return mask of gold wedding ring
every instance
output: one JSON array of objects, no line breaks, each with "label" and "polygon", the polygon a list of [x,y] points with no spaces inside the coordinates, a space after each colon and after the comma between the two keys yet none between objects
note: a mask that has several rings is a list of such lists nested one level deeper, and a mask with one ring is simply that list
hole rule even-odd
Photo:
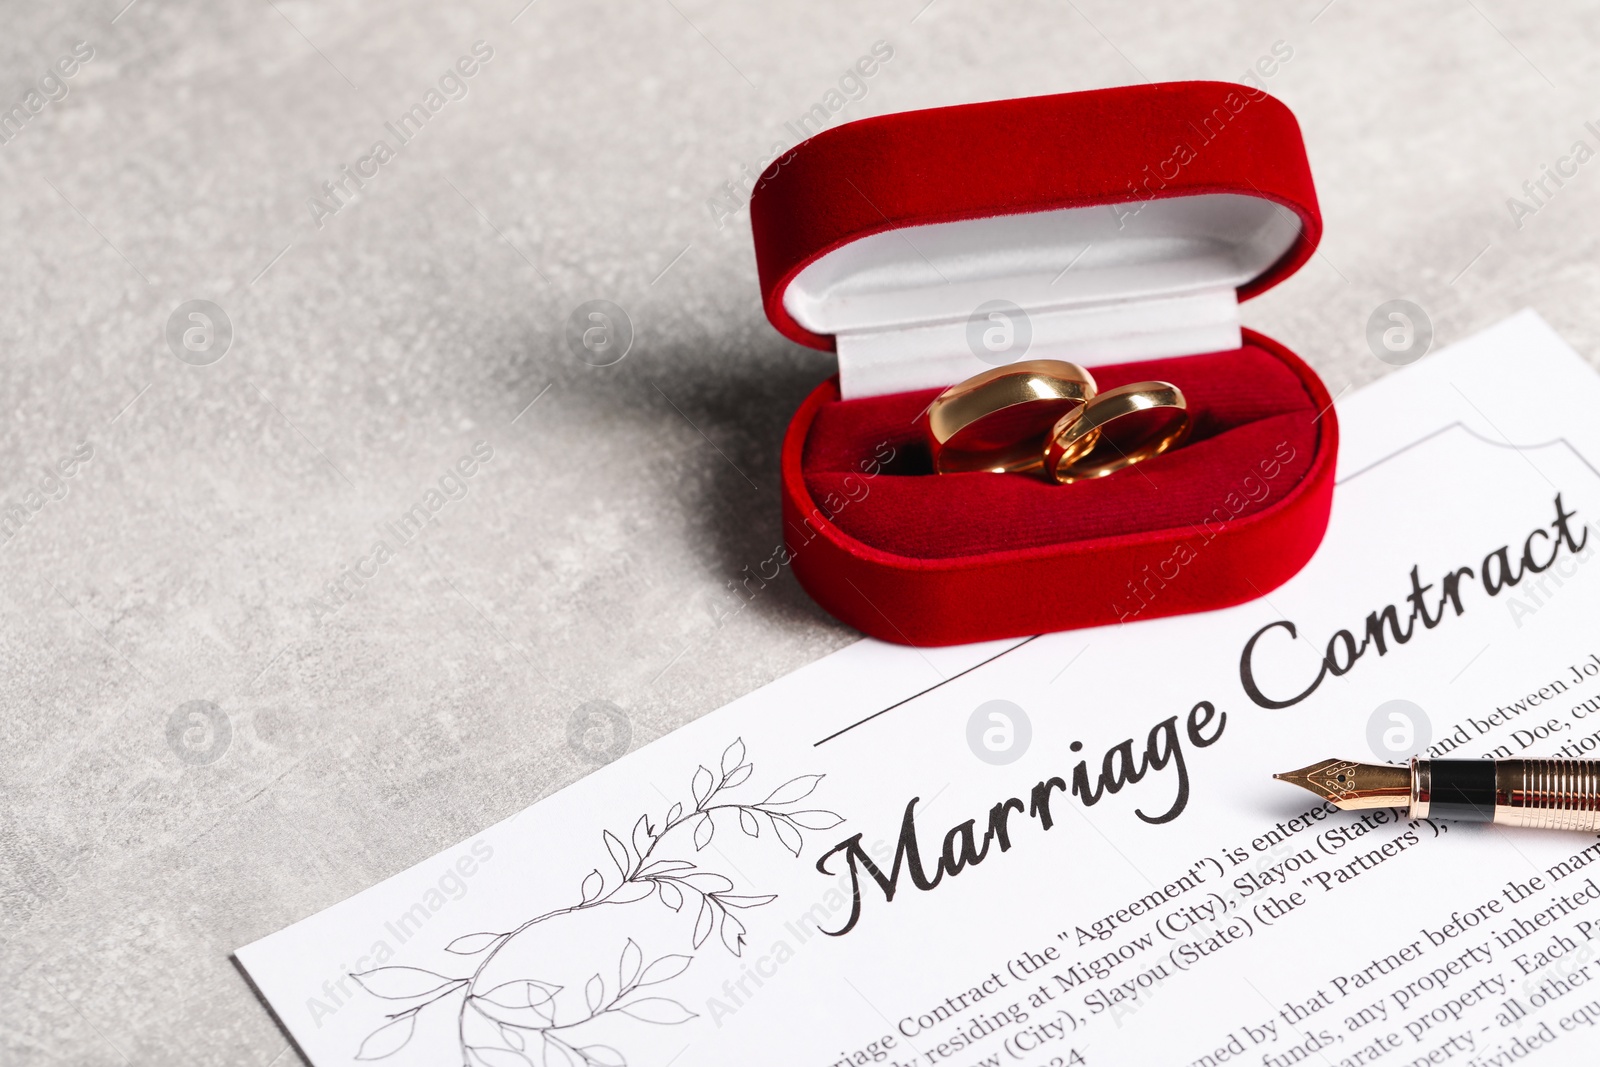
[{"label": "gold wedding ring", "polygon": [[[1096,397],[1098,389],[1090,373],[1076,364],[1057,360],[1027,360],[986,371],[944,390],[931,404],[927,413],[927,426],[935,472],[942,473],[988,471],[1008,473],[1038,470],[1046,459],[1040,443],[1043,436]],[[1088,430],[1076,439],[1088,442],[1085,452],[1098,440],[1098,430]]]},{"label": "gold wedding ring", "polygon": [[[1061,484],[1101,477],[1174,448],[1187,437],[1191,424],[1184,396],[1177,386],[1167,382],[1145,381],[1108,390],[1061,416],[1049,433],[1044,451],[1045,474]],[[1132,441],[1124,441],[1107,429],[1112,422],[1145,412],[1158,412],[1157,424]],[[1113,453],[1105,458],[1094,457],[1097,451]]]}]

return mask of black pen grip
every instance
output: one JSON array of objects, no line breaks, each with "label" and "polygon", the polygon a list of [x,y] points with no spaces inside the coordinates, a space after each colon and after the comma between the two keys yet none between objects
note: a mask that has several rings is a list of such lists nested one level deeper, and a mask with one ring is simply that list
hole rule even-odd
[{"label": "black pen grip", "polygon": [[1496,763],[1491,760],[1435,760],[1429,761],[1431,803],[1429,813],[1432,817],[1469,822],[1493,822],[1496,802]]}]

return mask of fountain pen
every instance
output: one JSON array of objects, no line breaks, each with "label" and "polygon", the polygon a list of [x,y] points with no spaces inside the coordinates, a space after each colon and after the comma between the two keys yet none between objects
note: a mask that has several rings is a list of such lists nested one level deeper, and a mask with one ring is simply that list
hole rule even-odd
[{"label": "fountain pen", "polygon": [[1412,759],[1408,767],[1329,759],[1273,777],[1299,785],[1340,809],[1407,808],[1410,819],[1434,818],[1536,828],[1593,832],[1600,829],[1600,760],[1542,759],[1473,760]]}]

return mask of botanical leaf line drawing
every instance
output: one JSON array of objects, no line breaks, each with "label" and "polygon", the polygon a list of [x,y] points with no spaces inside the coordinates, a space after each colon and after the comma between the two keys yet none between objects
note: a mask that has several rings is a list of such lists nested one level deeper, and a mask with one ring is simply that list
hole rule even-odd
[{"label": "botanical leaf line drawing", "polygon": [[[724,794],[745,784],[754,772],[741,737],[725,749],[715,772],[700,764],[688,787],[693,806],[674,802],[660,821],[641,814],[626,841],[607,828],[601,835],[614,875],[597,867],[581,880],[578,902],[540,914],[509,930],[466,933],[448,942],[443,951],[463,960],[463,974],[453,975],[415,966],[386,966],[351,975],[370,995],[398,1004],[363,1040],[354,1058],[364,1061],[385,1059],[403,1050],[414,1037],[425,1007],[454,1005],[454,1031],[463,1067],[626,1067],[626,1057],[613,1046],[593,1042],[599,1020],[622,1016],[653,1025],[678,1025],[697,1016],[678,1001],[649,990],[679,977],[695,959],[689,954],[667,954],[646,962],[640,946],[630,937],[621,949],[614,986],[596,971],[580,991],[536,978],[505,979],[485,989],[484,973],[507,945],[543,923],[601,906],[631,904],[653,898],[675,913],[695,915],[691,941],[697,951],[716,933],[723,947],[735,957],[742,955],[747,929],[734,912],[771,904],[776,894],[738,894],[733,880],[692,860],[658,855],[669,836],[691,841],[696,854],[712,842],[720,824],[756,839],[766,832],[797,858],[804,845],[803,830],[830,830],[844,820],[831,810],[796,808],[816,790],[824,775],[802,775],[785,781],[758,803],[732,799]],[[449,1017],[443,1007],[428,1013],[428,1022]]]}]

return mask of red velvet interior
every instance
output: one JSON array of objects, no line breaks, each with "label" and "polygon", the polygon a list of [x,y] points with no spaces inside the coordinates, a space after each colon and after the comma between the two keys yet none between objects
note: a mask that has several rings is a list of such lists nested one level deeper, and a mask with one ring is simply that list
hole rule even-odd
[{"label": "red velvet interior", "polygon": [[805,442],[801,468],[811,497],[844,533],[875,548],[909,558],[944,559],[1167,529],[1198,529],[1209,520],[1214,525],[1268,508],[1303,480],[1317,453],[1319,412],[1305,382],[1287,364],[1263,348],[1248,344],[1232,351],[1094,368],[1093,373],[1102,390],[1146,379],[1170,380],[1184,392],[1194,424],[1190,438],[1181,448],[1100,479],[1059,486],[1034,476],[987,473],[933,475],[919,417],[938,390],[825,403],[818,411]]}]

